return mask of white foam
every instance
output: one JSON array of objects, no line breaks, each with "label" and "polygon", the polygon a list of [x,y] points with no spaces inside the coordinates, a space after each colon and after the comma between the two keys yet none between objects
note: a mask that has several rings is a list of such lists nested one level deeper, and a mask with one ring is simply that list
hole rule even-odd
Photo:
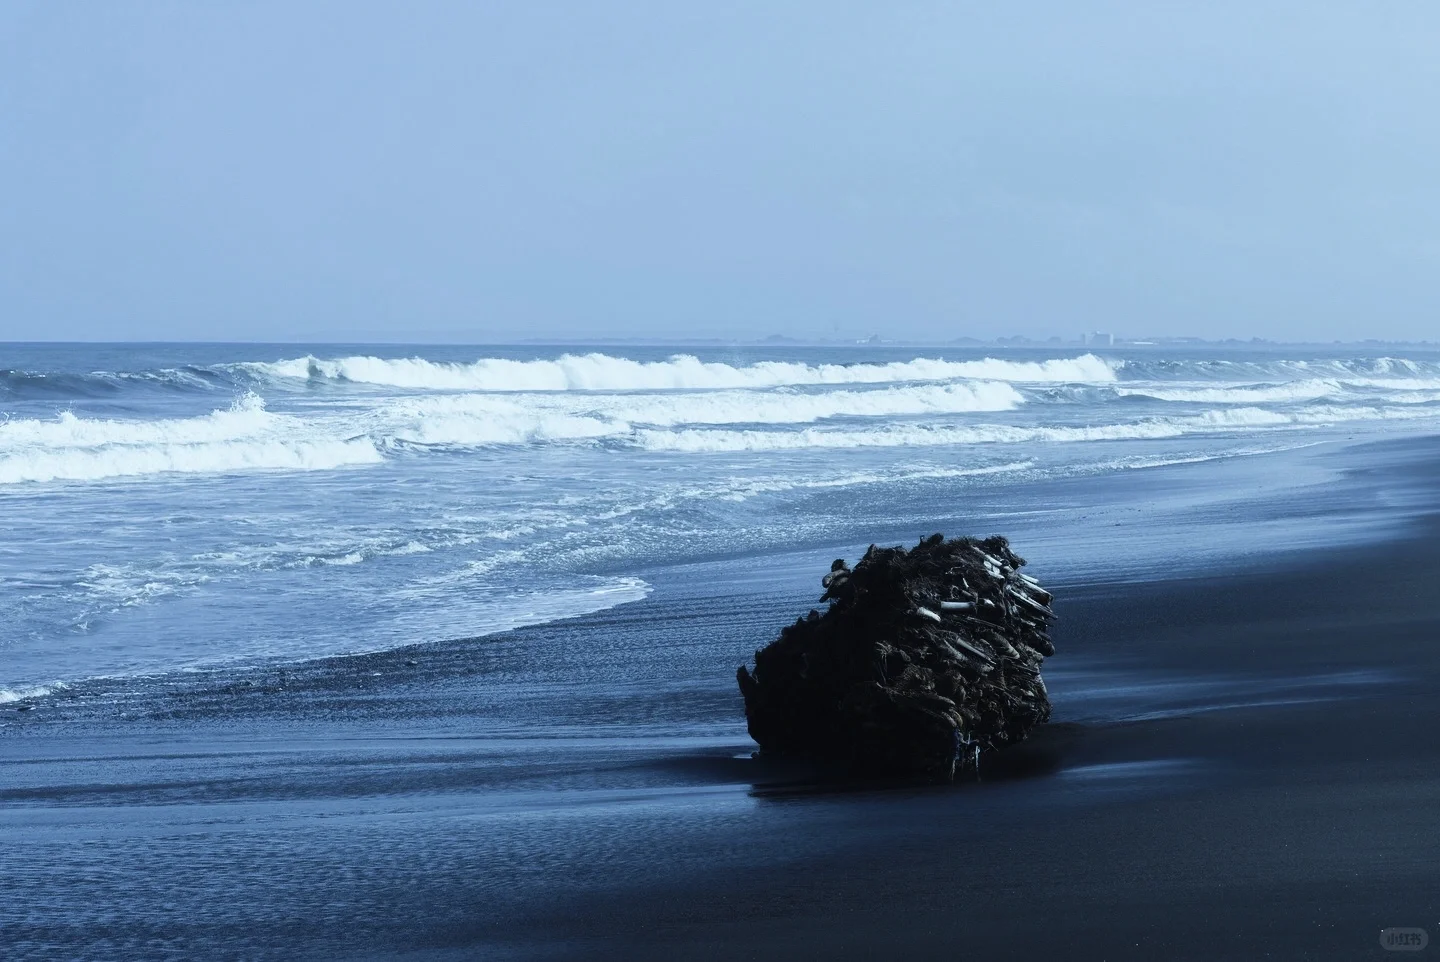
[{"label": "white foam", "polygon": [[867,430],[830,430],[815,428],[792,431],[683,429],[674,431],[645,430],[637,432],[635,441],[647,450],[682,452],[734,452],[823,448],[901,447],[949,446],[970,444],[1059,443],[1173,438],[1190,434],[1256,428],[1278,428],[1359,420],[1431,418],[1434,414],[1391,408],[1313,408],[1287,414],[1248,406],[1210,411],[1191,416],[1152,418],[1134,422],[1088,426],[1029,426],[986,424],[960,426],[888,425]]},{"label": "white foam", "polygon": [[496,392],[678,390],[704,390],[776,387],[786,385],[908,382],[973,378],[1019,382],[1114,382],[1115,367],[1093,354],[1028,363],[990,358],[968,361],[923,358],[889,363],[821,364],[769,361],[740,366],[702,361],[691,355],[676,355],[664,361],[644,362],[598,353],[564,356],[551,360],[520,361],[486,357],[470,363],[443,363],[420,358],[388,359],[365,355],[323,360],[311,356],[274,362],[248,362],[237,366],[260,377],[296,379],[319,378],[421,390],[475,390]]},{"label": "white foam", "polygon": [[225,442],[191,445],[154,445],[93,451],[37,452],[24,456],[0,456],[0,484],[65,480],[78,481],[169,473],[223,473],[252,470],[314,471],[379,462],[383,458],[368,438],[349,441],[309,442]]},{"label": "white foam", "polygon": [[[1344,378],[1312,376],[1285,383],[1130,382],[1112,385],[1116,367],[1093,355],[1034,362],[914,360],[884,364],[823,365],[777,362],[732,367],[682,356],[651,363],[595,354],[542,361],[483,359],[472,364],[440,364],[420,359],[346,358],[323,362],[310,358],[258,366],[286,376],[323,369],[321,376],[366,377],[437,387],[485,382],[494,391],[401,396],[351,395],[290,398],[291,413],[268,411],[262,399],[250,394],[229,408],[196,417],[143,420],[86,418],[68,412],[51,419],[17,418],[0,422],[0,484],[254,470],[311,471],[374,463],[432,446],[465,448],[607,441],[619,446],[668,451],[741,451],[831,447],[914,446],[1165,438],[1195,432],[1434,416],[1426,406],[1438,396],[1415,389],[1433,383],[1414,362],[1348,364],[1365,372]],[[959,416],[1030,408],[1042,413],[1058,393],[1094,395],[1087,403],[1101,404],[1115,394],[1143,394],[1164,402],[1221,405],[1217,409],[1116,424],[968,424]],[[1050,378],[1097,385],[1023,392],[1016,383]],[[1280,361],[1296,370],[1343,366]],[[800,431],[766,430],[766,426],[811,425]]]},{"label": "white foam", "polygon": [[917,481],[954,479],[1014,473],[1032,469],[1036,462],[1027,460],[976,468],[954,468],[926,467],[884,471],[854,472],[825,478],[779,477],[747,479],[732,478],[715,487],[685,490],[684,495],[720,500],[743,501],[755,496],[799,490],[840,488],[876,484],[893,484]]},{"label": "white foam", "polygon": [[714,430],[686,429],[675,431],[644,430],[637,433],[637,442],[646,450],[682,452],[736,452],[788,450],[816,448],[919,447],[998,443],[1061,442],[1177,437],[1185,432],[1178,425],[1157,421],[1095,427],[1027,427],[991,424],[960,427],[942,427],[919,425],[888,426],[870,430],[830,430],[811,428],[791,432],[755,430]]},{"label": "white foam", "polygon": [[1245,382],[1327,378],[1368,382],[1378,385],[1416,379],[1432,380],[1440,376],[1440,364],[1434,361],[1418,361],[1402,358],[1366,358],[1299,360],[1280,358],[1239,360],[1224,358],[1196,358],[1174,359],[1159,356],[1135,358],[1116,364],[1123,380],[1164,379]]},{"label": "white foam", "polygon": [[210,580],[205,573],[192,570],[148,569],[141,565],[93,563],[79,573],[74,586],[83,589],[88,596],[107,610],[113,611],[141,605],[185,591]]},{"label": "white foam", "polygon": [[[593,614],[647,598],[653,589],[646,581],[635,577],[604,578],[593,576],[573,576],[574,587],[551,586],[489,598],[475,583],[495,567],[477,562],[458,570],[420,580],[398,588],[395,596],[407,599],[410,613],[397,619],[394,626],[402,632],[406,643],[480,637]],[[383,649],[394,642],[347,649],[351,653]],[[458,596],[469,599],[457,605],[457,586],[463,587]]]},{"label": "white foam", "polygon": [[365,437],[333,438],[317,432],[314,426],[298,419],[269,413],[253,394],[232,407],[194,418],[148,420],[88,419],[66,412],[52,420],[12,419],[0,423],[0,484],[65,480],[88,480],[178,472],[207,473],[262,469],[302,471],[331,469],[347,465],[373,463],[383,459],[372,441]]},{"label": "white foam", "polygon": [[1237,404],[1252,404],[1312,400],[1343,395],[1346,390],[1341,382],[1329,379],[1307,379],[1276,384],[1260,384],[1225,387],[1201,386],[1193,387],[1150,386],[1115,389],[1117,394],[1128,396],[1142,396],[1164,401],[1188,403]]},{"label": "white foam", "polygon": [[620,395],[537,394],[500,396],[483,393],[402,399],[376,412],[374,431],[411,443],[464,445],[513,444],[631,435],[637,426],[668,426],[684,424],[803,423],[838,417],[892,417],[1010,410],[1024,403],[1024,397],[1008,383],[983,381],[851,391],[818,392],[730,390],[704,393]]},{"label": "white foam", "polygon": [[633,428],[628,422],[606,417],[547,412],[481,398],[464,409],[447,411],[429,410],[403,403],[376,416],[376,430],[389,440],[426,445],[478,446],[491,445],[517,445],[604,438],[629,434]]},{"label": "white foam", "polygon": [[1169,422],[1184,427],[1218,428],[1255,427],[1274,426],[1295,423],[1295,416],[1258,407],[1242,407],[1221,409],[1203,412],[1192,416],[1164,419]]},{"label": "white foam", "polygon": [[1440,379],[1432,378],[1372,378],[1344,382],[1350,385],[1380,388],[1397,391],[1432,391],[1440,390]]},{"label": "white foam", "polygon": [[1424,409],[1387,407],[1381,406],[1325,406],[1321,405],[1299,410],[1292,415],[1294,422],[1300,424],[1331,424],[1341,422],[1364,421],[1431,419],[1440,416],[1440,412]]},{"label": "white foam", "polygon": [[[1412,378],[1310,378],[1286,382],[1220,386],[1190,383],[1181,385],[1158,383],[1114,388],[1116,394],[1128,396],[1144,396],[1157,400],[1186,403],[1249,404],[1299,402],[1333,398],[1354,398],[1366,392],[1382,391],[1388,393],[1381,395],[1387,403],[1427,403],[1436,397],[1435,392],[1440,391],[1440,380]],[[1401,392],[1423,392],[1410,395]]]},{"label": "white foam", "polygon": [[0,454],[23,447],[42,447],[46,449],[74,449],[120,445],[192,444],[259,437],[273,432],[283,419],[266,411],[263,400],[250,393],[237,401],[229,408],[194,418],[146,420],[90,419],[65,411],[52,420],[14,418],[0,421]]},{"label": "white foam", "polygon": [[42,697],[65,689],[67,685],[57,682],[49,685],[27,686],[19,688],[0,688],[0,704],[8,704],[34,698]]}]

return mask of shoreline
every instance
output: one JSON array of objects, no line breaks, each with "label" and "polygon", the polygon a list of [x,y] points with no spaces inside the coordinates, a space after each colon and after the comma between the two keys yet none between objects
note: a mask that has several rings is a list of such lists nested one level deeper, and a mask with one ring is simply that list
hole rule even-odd
[{"label": "shoreline", "polygon": [[1075,958],[1381,958],[1380,927],[1436,925],[1440,751],[1437,747],[1440,615],[1431,599],[1440,568],[1434,500],[1440,439],[1368,448],[1345,486],[1289,508],[1354,502],[1394,522],[1388,540],[1284,551],[1197,574],[1161,569],[1159,578],[1068,585],[1047,670],[1056,717],[971,785],[837,784],[802,766],[751,758],[732,668],[814,592],[810,566],[776,582],[770,569],[739,565],[728,583],[706,569],[631,606],[488,638],[307,663],[258,685],[175,686],[126,719],[106,705],[66,721],[47,709],[19,714],[21,737],[0,737],[0,836],[13,858],[0,890],[0,931],[19,957],[476,958],[870,957],[896,953]]},{"label": "shoreline", "polygon": [[[1402,474],[1416,458],[1415,446],[1440,451],[1440,434],[1420,433],[1393,438],[1325,441],[1256,455],[1124,469],[1108,475],[1049,478],[969,493],[979,517],[996,523],[936,520],[936,530],[988,534],[1001,527],[1050,587],[1087,590],[1097,584],[1096,569],[1106,567],[1120,581],[1145,582],[1154,568],[1166,571],[1167,580],[1299,560],[1311,550],[1376,544],[1394,538],[1412,516],[1440,510],[1440,498],[1426,495],[1408,511],[1366,509],[1354,517],[1341,517],[1348,498],[1323,479],[1329,473],[1353,490],[1353,475],[1381,470]],[[108,699],[141,705],[152,699],[200,702],[213,695],[286,690],[286,678],[325,675],[365,677],[378,668],[392,682],[397,675],[430,682],[443,681],[444,674],[404,671],[410,660],[441,660],[449,669],[465,669],[457,650],[609,619],[613,612],[658,602],[644,597],[592,612],[480,635],[404,644],[372,651],[204,664],[155,672],[131,672],[70,679],[36,679],[0,687],[9,696],[0,702],[0,738],[19,733],[42,718],[85,716]],[[1202,497],[1190,506],[1183,495],[1145,520],[1126,515],[1126,499],[1172,496],[1173,491],[1205,490],[1213,470],[1243,471],[1255,479],[1274,472],[1282,464],[1288,473],[1310,477],[1300,488],[1304,499],[1290,499],[1286,490],[1259,490],[1239,515],[1242,525],[1258,526],[1256,506],[1275,515],[1264,538],[1250,533],[1250,545],[1215,544],[1226,502],[1206,508]],[[814,545],[630,571],[625,576],[643,579],[648,590],[675,585],[678,573],[692,568],[708,579],[734,559],[767,572],[754,579],[787,581],[801,599],[810,593],[809,569],[827,567],[830,557],[862,554],[864,543]],[[1186,513],[1199,513],[1210,545],[1186,561],[1160,538],[1134,526],[1140,520],[1151,530],[1169,523],[1195,523]],[[1123,517],[1127,541],[1120,550],[1105,542],[1082,546],[1111,554],[1076,562],[1076,541],[1095,535],[1106,514]],[[1085,513],[1085,521],[1064,528],[1059,545],[1046,530],[1050,517],[1065,512]],[[868,534],[878,543],[907,543],[924,533],[905,528]],[[1025,517],[1004,518],[1006,504],[1046,505]],[[1298,521],[1306,511],[1332,519],[1324,529]],[[1278,544],[1288,528],[1307,540],[1296,544]],[[1391,475],[1395,502],[1410,497]],[[16,712],[22,704],[46,709],[45,715]],[[1353,462],[1368,456],[1376,465],[1358,466]],[[794,617],[780,611],[775,627]],[[1056,570],[1056,556],[1070,559]],[[1126,556],[1139,548],[1141,559]]]}]

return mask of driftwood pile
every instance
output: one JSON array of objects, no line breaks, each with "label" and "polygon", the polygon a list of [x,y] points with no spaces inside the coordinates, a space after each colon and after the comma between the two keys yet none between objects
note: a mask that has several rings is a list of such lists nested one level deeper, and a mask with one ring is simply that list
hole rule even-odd
[{"label": "driftwood pile", "polygon": [[1024,739],[1031,728],[1046,721],[1052,711],[1040,671],[1043,658],[1055,653],[1049,634],[1051,594],[1019,570],[1025,563],[1002,537],[945,539],[937,533],[912,549],[871,547],[852,571],[841,559],[822,580],[827,611],[814,611],[782,630],[778,639],[756,653],[754,673],[741,666],[736,675],[744,698],[749,732],[765,752],[818,756],[848,762],[868,772],[917,774],[953,778],[957,769],[979,765],[981,754]]}]

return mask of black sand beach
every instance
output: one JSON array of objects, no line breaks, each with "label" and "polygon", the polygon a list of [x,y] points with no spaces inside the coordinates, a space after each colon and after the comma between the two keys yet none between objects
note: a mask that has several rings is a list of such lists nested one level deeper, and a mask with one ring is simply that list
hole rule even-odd
[{"label": "black sand beach", "polygon": [[[1023,748],[987,766],[979,783],[855,785],[797,766],[750,758],[732,670],[810,600],[815,570],[776,580],[740,564],[661,582],[651,599],[590,617],[493,638],[257,671],[198,673],[136,685],[88,682],[21,711],[6,705],[0,737],[0,955],[7,959],[976,958],[1157,959],[1352,959],[1389,957],[1377,940],[1382,927],[1419,926],[1440,937],[1440,748],[1440,606],[1435,441],[1411,439],[1345,451],[1349,473],[1332,498],[1398,535],[1373,544],[1250,555],[1221,570],[1160,569],[1142,581],[1097,571],[1062,590],[1051,681],[1056,720]],[[1131,496],[1185,475],[1135,472]]]}]

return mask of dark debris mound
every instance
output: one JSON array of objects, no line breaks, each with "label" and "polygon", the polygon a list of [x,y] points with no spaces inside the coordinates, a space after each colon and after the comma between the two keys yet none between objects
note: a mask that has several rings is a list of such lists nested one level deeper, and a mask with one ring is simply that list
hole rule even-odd
[{"label": "dark debris mound", "polygon": [[1043,658],[1055,653],[1049,637],[1051,595],[1019,570],[1025,563],[1002,537],[945,539],[937,533],[912,549],[871,547],[852,571],[839,559],[823,580],[826,612],[813,611],[782,631],[778,639],[756,653],[754,673],[741,666],[737,673],[751,735],[766,752],[820,756],[850,762],[867,771],[953,776],[958,766],[978,765],[981,754],[1024,739],[1031,728],[1047,720],[1052,710],[1040,671]]}]

